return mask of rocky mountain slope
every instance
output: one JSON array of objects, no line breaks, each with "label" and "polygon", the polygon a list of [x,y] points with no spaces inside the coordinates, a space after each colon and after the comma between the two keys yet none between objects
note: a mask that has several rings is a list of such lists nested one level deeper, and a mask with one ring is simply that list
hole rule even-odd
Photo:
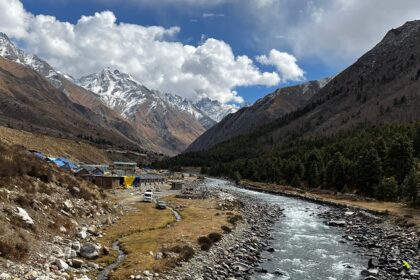
[{"label": "rocky mountain slope", "polygon": [[[92,112],[97,114],[96,118],[101,121],[103,126],[112,131],[115,130],[124,138],[133,144],[141,143],[141,139],[134,134],[132,127],[127,121],[122,118],[114,111],[106,106],[98,99],[96,95],[73,83],[73,78],[68,75],[63,74],[53,68],[46,62],[34,55],[28,54],[16,47],[7,36],[6,34],[0,32],[0,56],[6,59],[27,67],[34,70],[46,79],[56,91],[60,91],[62,93],[72,102],[91,110]],[[29,122],[32,120],[26,120]]]},{"label": "rocky mountain slope", "polygon": [[331,78],[327,78],[317,81],[310,81],[302,84],[278,89],[274,92],[256,101],[252,106],[242,108],[235,113],[229,115],[198,138],[187,148],[187,151],[192,151],[205,150],[217,144],[230,139],[236,136],[250,133],[259,127],[267,124],[284,115],[304,106],[313,96],[331,80]]},{"label": "rocky mountain slope", "polygon": [[72,139],[84,139],[97,144],[110,144],[122,147],[137,147],[137,143],[124,135],[119,131],[110,126],[108,121],[88,108],[73,102],[62,91],[58,90],[42,76],[35,71],[21,64],[0,57],[0,125],[7,126],[23,130],[39,132],[45,134]]},{"label": "rocky mountain slope", "polygon": [[[390,30],[381,42],[360,58],[352,65],[336,76],[307,102],[305,106],[281,117],[267,125],[260,127],[252,133],[247,135],[247,140],[237,139],[233,141],[245,141],[249,145],[269,148],[275,143],[283,142],[290,138],[299,136],[308,137],[319,135],[328,135],[343,129],[350,129],[360,125],[377,124],[393,122],[408,122],[420,119],[420,98],[419,94],[420,84],[420,21],[411,21],[396,29]],[[213,143],[209,143],[201,147],[211,147]],[[195,142],[190,150],[195,147],[200,148]]]},{"label": "rocky mountain slope", "polygon": [[107,68],[98,73],[92,74],[81,78],[76,82],[86,89],[97,94],[105,104],[119,113],[120,115],[133,124],[139,135],[148,140],[153,149],[161,151],[167,154],[171,154],[178,153],[184,150],[188,144],[194,140],[205,131],[206,127],[212,126],[215,122],[187,101],[178,96],[151,90],[142,85],[132,77],[125,73]]},{"label": "rocky mountain slope", "polygon": [[17,146],[10,146],[0,143],[0,180],[1,184],[0,193],[0,279],[24,278],[43,279],[61,279],[70,273],[74,279],[88,279],[87,274],[96,269],[88,265],[89,260],[102,253],[105,249],[96,244],[95,237],[99,235],[103,227],[116,221],[119,207],[106,199],[107,194],[96,186],[44,161],[39,160],[31,154]]}]

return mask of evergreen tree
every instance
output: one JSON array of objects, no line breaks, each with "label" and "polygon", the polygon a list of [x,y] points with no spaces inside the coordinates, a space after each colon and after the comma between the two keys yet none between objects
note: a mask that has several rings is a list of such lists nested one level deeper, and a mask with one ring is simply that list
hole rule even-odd
[{"label": "evergreen tree", "polygon": [[314,188],[318,186],[319,186],[320,179],[319,174],[319,170],[318,165],[316,161],[313,161],[310,165],[308,169],[307,176],[308,183],[310,188]]},{"label": "evergreen tree", "polygon": [[418,192],[420,188],[420,179],[415,169],[413,169],[405,179],[403,185],[403,193],[404,197],[408,198],[410,202],[414,202],[416,201],[418,196]]},{"label": "evergreen tree", "polygon": [[395,177],[398,183],[402,183],[404,179],[414,167],[413,147],[413,143],[408,138],[404,137],[398,137],[391,145],[388,152],[387,159],[387,164],[389,168],[389,172]]},{"label": "evergreen tree", "polygon": [[242,178],[241,179],[241,174],[237,171],[236,170],[233,174],[233,178],[235,182],[236,185],[239,185],[240,182]]},{"label": "evergreen tree", "polygon": [[362,155],[359,159],[357,165],[358,184],[362,187],[361,191],[366,194],[373,195],[375,186],[378,185],[381,180],[383,173],[381,160],[375,148],[371,148]]},{"label": "evergreen tree", "polygon": [[391,178],[383,178],[381,182],[379,184],[375,189],[375,195],[378,199],[385,200],[396,200],[398,193],[398,184],[395,178],[393,177],[389,177]]},{"label": "evergreen tree", "polygon": [[295,174],[295,175],[292,180],[291,182],[291,186],[297,188],[301,187],[301,180],[298,174]]},{"label": "evergreen tree", "polygon": [[420,158],[420,124],[416,125],[415,133],[413,142],[414,146],[414,148],[415,156]]},{"label": "evergreen tree", "polygon": [[346,164],[346,160],[340,152],[336,152],[333,157],[329,164],[329,168],[328,173],[330,173],[328,177],[330,182],[328,183],[333,186],[338,190],[341,191],[341,190],[346,184],[348,180],[347,175]]}]

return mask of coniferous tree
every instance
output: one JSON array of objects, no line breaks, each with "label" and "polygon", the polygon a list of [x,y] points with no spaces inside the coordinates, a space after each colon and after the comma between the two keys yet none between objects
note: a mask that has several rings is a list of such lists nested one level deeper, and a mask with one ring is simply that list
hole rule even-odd
[{"label": "coniferous tree", "polygon": [[405,137],[398,137],[391,145],[389,148],[387,158],[387,164],[390,173],[394,176],[398,183],[402,183],[405,178],[414,167],[413,146],[411,141]]},{"label": "coniferous tree", "polygon": [[240,182],[242,178],[241,179],[241,174],[237,171],[236,170],[233,174],[233,178],[235,182],[236,185],[239,185]]},{"label": "coniferous tree", "polygon": [[414,141],[414,148],[415,156],[419,157],[420,159],[420,125],[416,125],[415,133],[413,143]]},{"label": "coniferous tree", "polygon": [[307,176],[308,183],[310,188],[314,188],[318,186],[319,186],[320,180],[318,164],[316,161],[313,161],[310,165],[308,169]]},{"label": "coniferous tree", "polygon": [[381,180],[383,173],[381,160],[375,148],[371,148],[362,155],[359,159],[357,165],[357,180],[362,189],[360,190],[364,193],[369,195],[373,195],[375,186],[378,185]]},{"label": "coniferous tree", "polygon": [[415,169],[413,169],[408,175],[405,179],[403,185],[403,193],[404,197],[408,198],[410,202],[414,202],[416,201],[419,194],[418,193],[420,186],[420,179]]},{"label": "coniferous tree", "polygon": [[378,199],[385,200],[396,200],[398,193],[398,184],[395,178],[393,177],[389,177],[391,178],[383,178],[379,184],[375,189],[375,195]]}]

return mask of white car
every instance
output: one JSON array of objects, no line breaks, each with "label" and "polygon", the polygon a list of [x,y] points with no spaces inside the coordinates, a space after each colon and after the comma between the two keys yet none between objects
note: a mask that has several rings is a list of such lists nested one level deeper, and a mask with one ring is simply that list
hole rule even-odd
[{"label": "white car", "polygon": [[143,201],[146,202],[152,202],[153,198],[153,192],[151,191],[146,191],[143,196]]}]

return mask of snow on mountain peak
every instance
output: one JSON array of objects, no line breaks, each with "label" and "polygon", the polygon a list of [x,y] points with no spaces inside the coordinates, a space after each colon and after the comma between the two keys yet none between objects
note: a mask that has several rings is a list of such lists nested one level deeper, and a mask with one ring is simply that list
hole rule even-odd
[{"label": "snow on mountain peak", "polygon": [[136,112],[136,107],[146,101],[153,101],[151,107],[155,107],[159,105],[163,107],[169,106],[178,110],[188,113],[198,120],[205,128],[209,128],[229,113],[236,109],[228,105],[224,105],[216,101],[212,101],[209,99],[202,99],[197,102],[193,102],[176,95],[168,93],[163,93],[155,90],[151,90],[144,86],[130,75],[116,69],[106,68],[101,71],[81,78],[77,82],[79,85],[99,95],[104,102],[109,106],[120,111],[124,117],[132,117]]},{"label": "snow on mountain peak", "polygon": [[31,68],[47,78],[54,87],[58,88],[62,88],[62,83],[60,79],[61,73],[52,68],[49,64],[38,57],[37,56],[25,53],[24,51],[16,47],[6,34],[0,32],[0,56],[12,61],[22,64]]}]

